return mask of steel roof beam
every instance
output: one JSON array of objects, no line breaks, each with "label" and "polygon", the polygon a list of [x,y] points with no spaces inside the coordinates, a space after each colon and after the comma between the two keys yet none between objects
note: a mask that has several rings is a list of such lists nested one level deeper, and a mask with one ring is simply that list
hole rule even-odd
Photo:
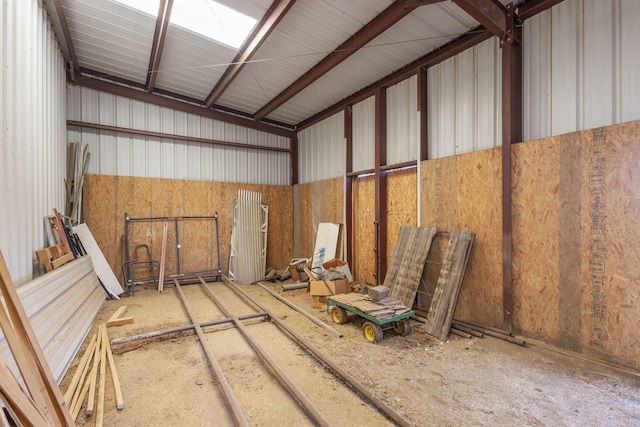
[{"label": "steel roof beam", "polygon": [[77,86],[89,88],[136,100],[153,104],[168,108],[241,126],[256,130],[291,138],[297,135],[295,131],[272,125],[262,122],[255,122],[254,120],[236,115],[208,109],[203,106],[185,102],[167,97],[149,93],[143,90],[139,90],[132,88],[91,77],[79,76],[75,83]]},{"label": "steel roof beam", "polygon": [[65,41],[67,46],[70,58],[70,68],[71,80],[74,81],[76,77],[80,75],[80,68],[72,41],[69,29],[63,9],[62,4],[62,0],[54,0],[55,7],[60,23],[64,36]]},{"label": "steel roof beam", "polygon": [[504,43],[510,43],[513,38],[513,29],[509,22],[514,22],[509,17],[510,11],[497,0],[454,0],[452,1],[465,11],[493,34],[499,38]]},{"label": "steel roof beam", "polygon": [[146,82],[146,88],[149,93],[153,92],[164,46],[166,35],[170,21],[170,17],[174,0],[161,0],[160,2],[153,42]]},{"label": "steel roof beam", "polygon": [[247,41],[243,46],[234,59],[232,63],[226,70],[220,79],[206,99],[205,104],[207,108],[211,108],[238,75],[244,67],[246,63],[257,51],[271,33],[292,7],[296,0],[275,0]]},{"label": "steel roof beam", "polygon": [[293,83],[255,113],[254,117],[256,121],[261,120],[321,77],[391,27],[418,7],[443,1],[444,0],[397,0],[362,28]]}]

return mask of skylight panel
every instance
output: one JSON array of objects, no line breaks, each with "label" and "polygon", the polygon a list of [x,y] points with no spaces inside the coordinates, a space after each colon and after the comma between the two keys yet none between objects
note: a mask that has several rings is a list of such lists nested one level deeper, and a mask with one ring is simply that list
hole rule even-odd
[{"label": "skylight panel", "polygon": [[255,25],[256,19],[250,17],[212,0],[174,0],[170,19],[171,23],[237,49],[241,46]]}]

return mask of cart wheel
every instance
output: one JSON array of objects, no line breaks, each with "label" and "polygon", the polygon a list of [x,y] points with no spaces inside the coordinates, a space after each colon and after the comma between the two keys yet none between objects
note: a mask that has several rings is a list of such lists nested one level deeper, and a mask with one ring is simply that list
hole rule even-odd
[{"label": "cart wheel", "polygon": [[405,336],[409,334],[410,332],[410,326],[409,319],[402,319],[402,320],[395,322],[394,323],[393,329],[395,333],[401,336]]},{"label": "cart wheel", "polygon": [[375,324],[369,321],[365,321],[363,325],[363,334],[365,338],[369,341],[373,343],[377,343],[381,341],[383,337],[383,331],[380,325]]},{"label": "cart wheel", "polygon": [[345,309],[341,307],[337,306],[334,306],[332,310],[332,318],[334,322],[335,323],[340,324],[344,324],[348,322],[349,321],[347,313]]}]

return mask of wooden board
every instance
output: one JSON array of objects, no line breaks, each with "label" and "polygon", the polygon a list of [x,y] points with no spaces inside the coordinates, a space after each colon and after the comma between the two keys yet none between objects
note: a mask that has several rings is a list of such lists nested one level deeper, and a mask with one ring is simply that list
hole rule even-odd
[{"label": "wooden board", "polygon": [[410,309],[397,300],[390,297],[379,301],[374,301],[367,295],[356,293],[348,293],[346,294],[342,294],[332,295],[330,298],[338,302],[345,304],[379,320],[383,320],[406,313],[411,310]]},{"label": "wooden board", "polygon": [[450,239],[438,282],[425,323],[425,331],[430,334],[444,341],[448,338],[449,333],[458,297],[466,269],[474,238],[474,234],[466,230],[453,230],[450,234]]},{"label": "wooden board", "polygon": [[393,251],[391,263],[389,267],[385,278],[384,285],[390,289],[390,296],[402,302],[406,307],[412,307],[414,302],[429,250],[434,236],[436,232],[436,228],[425,228],[402,226],[400,231],[396,246]]},{"label": "wooden board", "polygon": [[375,237],[375,213],[374,198],[375,182],[373,176],[357,177],[353,185],[354,201],[354,234],[353,238],[354,244],[354,253],[355,259],[350,263],[354,277],[354,280],[366,282],[372,284],[378,284],[377,280],[375,276],[376,272]]}]

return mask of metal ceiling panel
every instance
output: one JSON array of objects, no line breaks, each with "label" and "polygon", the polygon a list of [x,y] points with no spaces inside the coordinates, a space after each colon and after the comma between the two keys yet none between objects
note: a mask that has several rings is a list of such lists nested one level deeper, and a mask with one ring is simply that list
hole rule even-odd
[{"label": "metal ceiling panel", "polygon": [[[392,3],[392,0],[356,0],[347,2],[336,0],[298,0],[289,12],[233,83],[219,100],[219,104],[252,113],[256,111],[312,67]],[[269,117],[289,123],[297,123],[299,115],[294,119],[275,112]]]},{"label": "metal ceiling panel", "polygon": [[156,82],[156,87],[199,99],[204,100],[235,56],[237,51],[230,47],[206,38],[174,25],[170,25],[167,34],[161,61]]},{"label": "metal ceiling panel", "polygon": [[317,81],[284,104],[267,117],[290,123],[297,123],[334,104],[349,95],[389,74],[448,41],[476,26],[477,22],[456,5],[447,2],[420,7],[397,23]]},{"label": "metal ceiling panel", "polygon": [[156,22],[155,17],[143,13],[107,0],[95,0],[91,1],[77,0],[64,0],[63,7],[80,67],[86,68],[139,83],[145,83]]},{"label": "metal ceiling panel", "polygon": [[[170,25],[168,30],[156,83],[158,88],[204,100],[233,60],[238,52],[233,48],[204,37],[175,25]],[[258,0],[241,2],[228,0],[219,2],[259,21],[271,5],[271,0]]]}]

